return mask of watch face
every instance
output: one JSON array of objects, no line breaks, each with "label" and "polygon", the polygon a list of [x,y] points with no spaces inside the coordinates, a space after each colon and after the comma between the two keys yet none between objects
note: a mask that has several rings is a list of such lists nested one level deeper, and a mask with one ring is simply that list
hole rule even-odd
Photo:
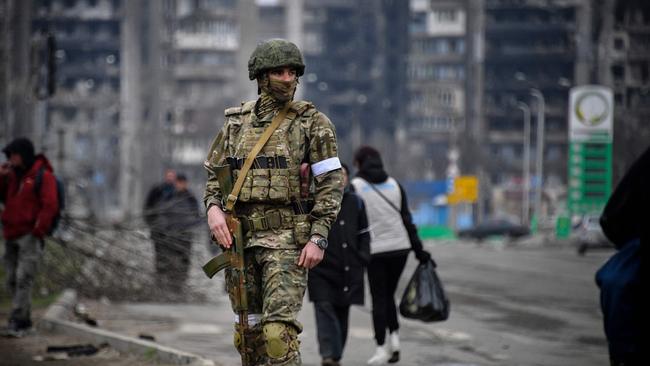
[{"label": "watch face", "polygon": [[327,240],[323,238],[320,238],[316,240],[316,244],[319,248],[323,249],[323,250],[327,248],[328,244],[328,242]]}]

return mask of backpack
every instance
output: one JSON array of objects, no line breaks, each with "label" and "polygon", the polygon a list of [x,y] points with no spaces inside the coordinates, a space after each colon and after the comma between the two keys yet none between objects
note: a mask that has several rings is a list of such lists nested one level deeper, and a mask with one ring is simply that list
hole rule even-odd
[{"label": "backpack", "polygon": [[[65,191],[63,183],[61,179],[57,176],[53,174],[56,183],[56,187],[58,203],[58,207],[57,212],[54,217],[49,231],[47,234],[51,235],[57,228],[61,218],[61,213],[65,206]],[[35,181],[34,189],[37,196],[39,196],[42,184],[45,168],[41,167],[38,171]]]}]

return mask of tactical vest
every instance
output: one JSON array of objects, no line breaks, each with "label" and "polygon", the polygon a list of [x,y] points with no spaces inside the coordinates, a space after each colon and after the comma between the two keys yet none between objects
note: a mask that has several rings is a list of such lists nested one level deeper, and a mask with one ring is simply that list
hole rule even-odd
[{"label": "tactical vest", "polygon": [[[301,200],[300,185],[300,163],[307,161],[308,143],[306,132],[311,118],[317,111],[311,103],[303,101],[293,102],[284,120],[274,132],[257,157],[245,178],[239,197],[238,202],[247,203],[288,204]],[[240,107],[229,108],[225,111],[229,132],[228,151],[226,161],[232,168],[234,182],[238,179],[240,170],[246,158],[267,127],[267,123],[253,123],[256,118],[253,114],[255,102],[251,100]]]}]

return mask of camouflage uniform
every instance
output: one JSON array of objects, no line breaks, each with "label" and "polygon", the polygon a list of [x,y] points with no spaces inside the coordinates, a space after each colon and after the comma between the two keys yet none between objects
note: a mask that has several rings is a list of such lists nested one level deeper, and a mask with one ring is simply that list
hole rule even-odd
[{"label": "camouflage uniform", "polygon": [[[317,111],[310,102],[292,102],[285,118],[262,149],[248,173],[234,209],[245,230],[246,285],[249,305],[250,330],[245,342],[254,364],[269,365],[301,365],[297,335],[303,327],[297,320],[307,282],[307,270],[297,264],[302,249],[312,235],[316,234],[326,238],[340,207],[343,185],[334,126],[325,115]],[[225,110],[226,122],[213,144],[205,164],[208,176],[204,198],[206,208],[216,205],[223,207],[222,196],[215,174],[215,167],[229,164],[235,181],[246,157],[273,118],[273,113],[261,118],[255,113],[256,100]],[[304,163],[311,165],[311,186],[307,197],[301,194],[300,166]],[[226,283],[233,303],[232,289],[238,284],[232,282],[230,270],[226,270]],[[282,62],[274,67],[288,65]],[[259,76],[253,72],[251,79]]]}]

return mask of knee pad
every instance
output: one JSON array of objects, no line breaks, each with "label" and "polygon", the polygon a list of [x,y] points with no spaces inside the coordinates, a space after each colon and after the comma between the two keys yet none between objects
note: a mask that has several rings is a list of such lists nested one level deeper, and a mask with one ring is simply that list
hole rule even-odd
[{"label": "knee pad", "polygon": [[297,331],[292,327],[280,322],[272,322],[264,325],[263,328],[264,339],[266,348],[266,352],[269,357],[273,359],[279,359],[289,355],[293,351],[297,351]]}]

